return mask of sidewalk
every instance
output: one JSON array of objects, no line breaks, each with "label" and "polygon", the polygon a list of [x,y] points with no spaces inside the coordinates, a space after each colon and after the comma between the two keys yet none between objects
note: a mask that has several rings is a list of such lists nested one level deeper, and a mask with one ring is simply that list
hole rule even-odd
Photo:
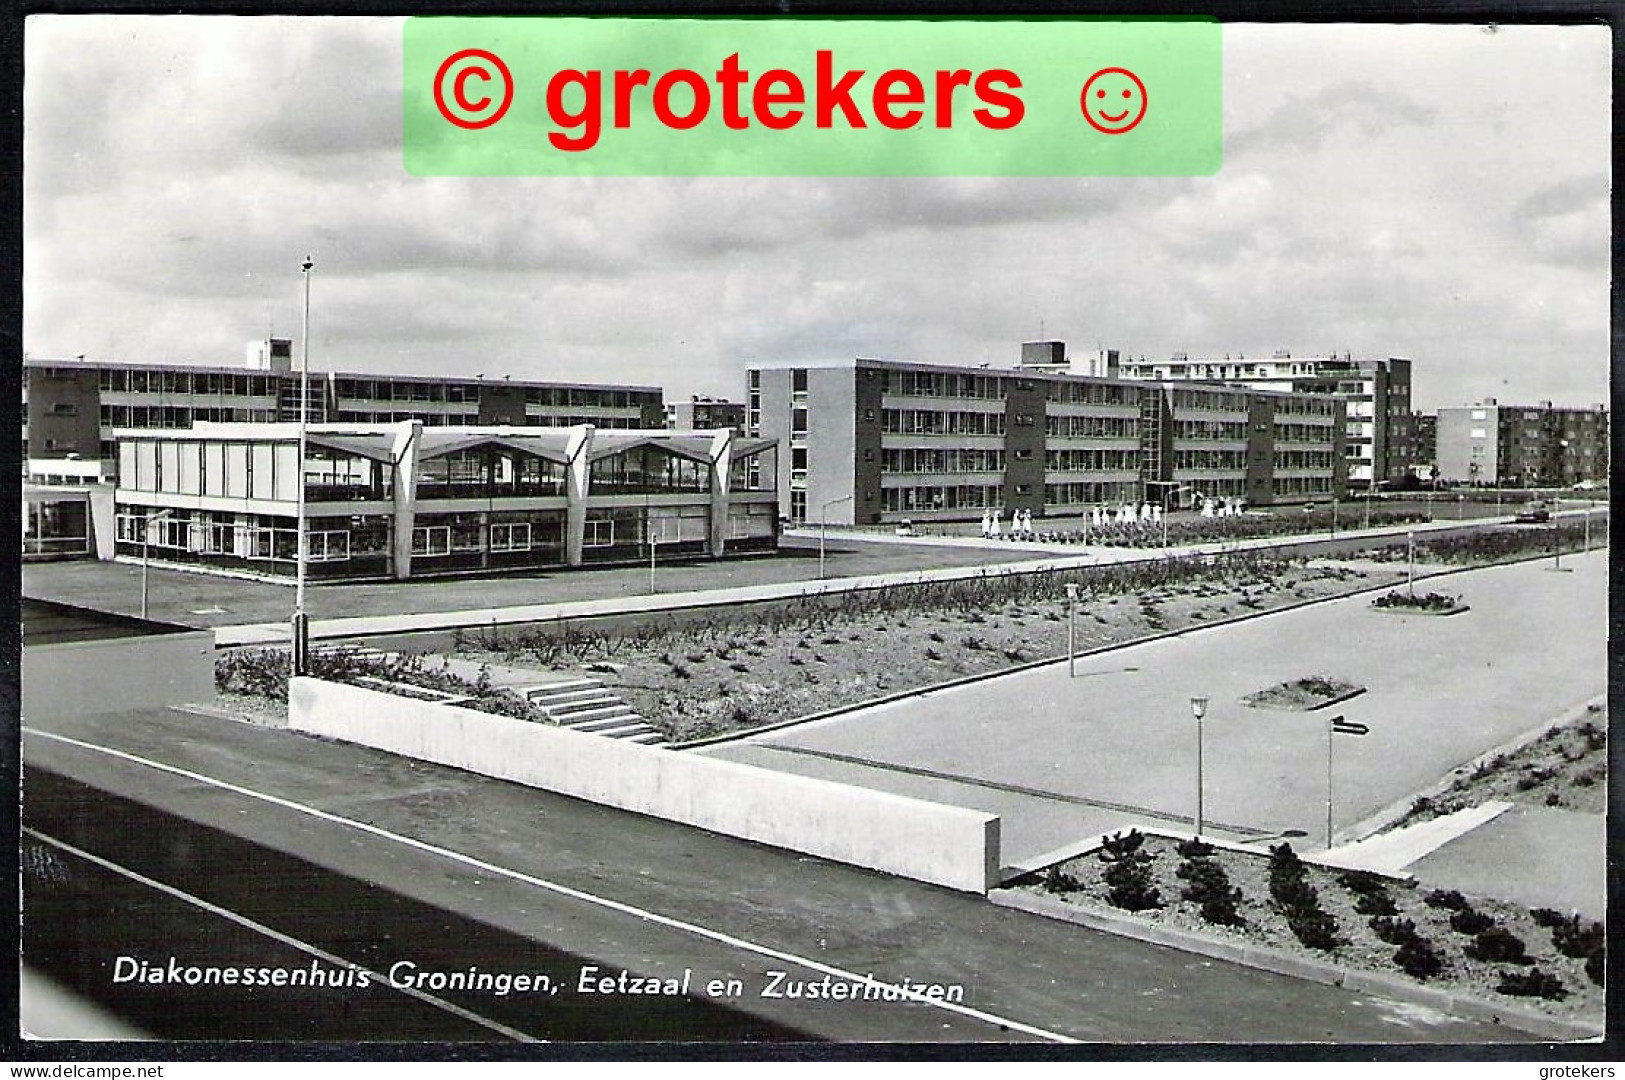
[{"label": "sidewalk", "polygon": [[[734,587],[657,595],[627,595],[569,602],[429,613],[413,613],[320,620],[310,623],[311,641],[387,634],[438,631],[536,623],[616,615],[640,614],[790,599],[898,586],[1085,568],[1199,555],[1212,555],[1277,548],[1333,538],[1320,533],[1214,542],[1166,548],[1133,548],[1009,542],[976,537],[954,538],[888,537],[854,530],[826,531],[826,539],[913,543],[933,539],[941,546],[979,546],[1011,551],[1013,555],[1050,554],[1056,557],[1001,565],[962,566],[866,576]],[[288,623],[279,622],[217,627],[216,647],[286,644],[290,635]],[[1336,539],[1364,539],[1460,529],[1464,523],[1453,520],[1338,532]],[[1477,522],[1503,523],[1509,519],[1481,519]]]}]

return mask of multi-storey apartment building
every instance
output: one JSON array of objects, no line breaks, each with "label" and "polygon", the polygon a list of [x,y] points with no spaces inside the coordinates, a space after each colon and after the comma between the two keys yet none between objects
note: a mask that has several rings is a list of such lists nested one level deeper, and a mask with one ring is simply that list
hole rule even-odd
[{"label": "multi-storey apartment building", "polygon": [[[172,364],[130,364],[98,361],[29,359],[24,362],[24,437],[30,477],[85,482],[112,480],[116,469],[118,440],[148,431],[186,429],[196,422],[290,422],[299,418],[301,375],[291,367],[291,342],[284,338],[250,345],[248,366],[236,368]],[[506,377],[413,376],[311,371],[307,417],[310,422],[391,423],[417,418],[427,426],[489,425],[562,426],[589,424],[602,429],[652,429],[664,425],[663,391],[656,387],[511,380]]]},{"label": "multi-storey apartment building", "polygon": [[1122,377],[1152,381],[1193,381],[1334,397],[1346,403],[1345,451],[1349,484],[1363,488],[1404,479],[1416,461],[1417,446],[1411,401],[1411,360],[1400,358],[1356,360],[1350,354],[1295,358],[1283,350],[1268,359],[1225,356],[1220,359],[1193,359],[1182,353],[1161,361],[1124,359],[1119,367]]},{"label": "multi-storey apartment building", "polygon": [[744,430],[746,425],[746,409],[743,403],[693,394],[687,401],[668,402],[665,406],[666,426],[673,430],[710,430],[728,427]]},{"label": "multi-storey apartment building", "polygon": [[1548,486],[1571,486],[1576,483],[1606,481],[1609,469],[1609,416],[1606,407],[1564,408],[1545,401],[1537,405],[1503,405],[1490,398],[1480,404],[1438,409],[1436,428],[1436,457],[1440,479],[1469,484]]},{"label": "multi-storey apartment building", "polygon": [[1184,507],[1200,496],[1257,504],[1330,500],[1342,492],[1345,481],[1343,401],[1328,397],[1177,383],[1152,383],[1069,374],[1050,361],[1001,370],[858,358],[830,363],[763,366],[747,370],[747,421],[751,433],[777,440],[780,510],[789,520],[863,524],[918,519],[975,519],[987,511],[1031,511],[1035,517],[1079,514],[1099,505],[1149,501]]}]

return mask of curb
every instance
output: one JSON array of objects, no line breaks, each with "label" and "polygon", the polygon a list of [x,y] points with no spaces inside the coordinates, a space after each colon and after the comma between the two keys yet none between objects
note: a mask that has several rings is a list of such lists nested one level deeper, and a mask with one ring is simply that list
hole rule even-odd
[{"label": "curb", "polygon": [[1094,930],[1236,964],[1254,969],[1358,992],[1376,994],[1434,1008],[1459,1017],[1496,1023],[1545,1039],[1564,1042],[1598,1039],[1605,1035],[1604,1025],[1551,1017],[1537,1011],[1431,987],[1420,986],[1402,978],[1293,955],[1266,946],[1233,942],[1204,934],[1148,924],[1143,921],[1071,905],[1050,897],[1003,888],[989,891],[988,898],[992,905],[1083,926]]}]

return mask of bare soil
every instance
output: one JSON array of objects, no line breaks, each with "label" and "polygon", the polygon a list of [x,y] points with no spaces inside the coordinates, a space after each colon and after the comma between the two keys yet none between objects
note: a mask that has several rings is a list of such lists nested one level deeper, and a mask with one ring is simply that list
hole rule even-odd
[{"label": "bare soil", "polygon": [[[1106,864],[1095,854],[1080,856],[1058,867],[1078,880],[1080,891],[1055,894],[1061,901],[1118,916],[1133,916],[1153,924],[1276,949],[1298,956],[1407,979],[1393,960],[1397,947],[1379,940],[1370,925],[1370,917],[1355,911],[1356,894],[1340,882],[1341,874],[1308,866],[1308,880],[1318,894],[1321,908],[1333,916],[1341,944],[1329,951],[1312,949],[1299,942],[1271,898],[1268,881],[1269,857],[1220,849],[1213,854],[1242,896],[1237,906],[1245,925],[1230,928],[1205,922],[1196,903],[1180,898],[1188,883],[1175,876],[1182,859],[1171,840],[1148,836],[1143,849],[1155,855],[1150,867],[1164,907],[1132,913],[1112,906],[1102,876]],[[1420,985],[1536,1008],[1555,1017],[1603,1022],[1605,992],[1586,975],[1584,960],[1561,955],[1553,944],[1551,931],[1539,925],[1527,909],[1489,897],[1467,897],[1472,907],[1522,940],[1533,967],[1469,959],[1462,950],[1474,940],[1450,928],[1451,911],[1426,904],[1428,890],[1392,881],[1386,890],[1402,918],[1412,920],[1419,935],[1432,943],[1445,960],[1445,971]],[[1504,972],[1528,972],[1534,968],[1560,979],[1567,996],[1561,1001],[1499,994],[1496,989]],[[1025,891],[1049,893],[1043,885],[1031,880],[1017,886]]]},{"label": "bare soil", "polygon": [[[703,626],[652,626],[635,636],[598,635],[561,650],[556,640],[480,638],[460,642],[457,656],[472,661],[581,671],[616,689],[645,720],[676,741],[746,730],[898,693],[1066,655],[1067,600],[1057,597],[1013,599],[980,607],[872,610],[818,609],[784,622],[754,611]],[[1088,595],[1078,603],[1076,626],[1078,652],[1353,592],[1392,581],[1400,575],[1281,561],[1264,574],[1255,568],[1233,577],[1216,567],[1211,577],[1116,595]]]}]

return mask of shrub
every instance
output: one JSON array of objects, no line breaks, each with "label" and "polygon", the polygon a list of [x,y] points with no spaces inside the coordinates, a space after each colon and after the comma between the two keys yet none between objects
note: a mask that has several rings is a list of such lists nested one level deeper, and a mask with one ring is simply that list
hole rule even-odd
[{"label": "shrub", "polygon": [[1566,923],[1569,919],[1558,911],[1548,908],[1536,908],[1531,910],[1531,915],[1535,923],[1542,928],[1553,929]]},{"label": "shrub", "polygon": [[1537,967],[1528,972],[1522,973],[1504,971],[1500,973],[1500,980],[1496,987],[1498,993],[1511,996],[1538,997],[1548,1000],[1563,1000],[1568,994],[1560,979],[1553,975],[1547,974]]},{"label": "shrub", "polygon": [[1451,929],[1457,933],[1470,936],[1483,934],[1493,929],[1495,925],[1494,918],[1469,908],[1453,913],[1449,921]]},{"label": "shrub", "polygon": [[1464,955],[1471,959],[1497,963],[1530,964],[1534,961],[1526,955],[1524,942],[1514,934],[1503,928],[1492,928],[1478,934],[1472,943],[1464,948]]},{"label": "shrub", "polygon": [[1400,945],[1419,937],[1413,921],[1395,916],[1375,916],[1369,920],[1369,924],[1375,935],[1382,941],[1389,944]]},{"label": "shrub", "polygon": [[1215,850],[1212,845],[1202,841],[1198,837],[1193,837],[1189,840],[1176,842],[1176,851],[1180,856],[1188,859],[1209,857],[1213,855]]},{"label": "shrub", "polygon": [[1079,880],[1056,865],[1048,868],[1045,872],[1042,879],[1042,888],[1048,893],[1065,893],[1081,891],[1082,886]]},{"label": "shrub", "polygon": [[1459,911],[1470,910],[1470,904],[1460,892],[1455,890],[1433,890],[1424,897],[1424,901],[1429,907]]},{"label": "shrub", "polygon": [[1606,971],[1605,954],[1605,948],[1600,948],[1587,957],[1585,965],[1585,971],[1589,979],[1596,985],[1600,987],[1605,986]]},{"label": "shrub", "polygon": [[1579,916],[1575,916],[1552,927],[1552,942],[1562,955],[1573,958],[1586,958],[1605,946],[1605,929],[1601,922],[1583,923]]},{"label": "shrub", "polygon": [[1182,898],[1197,903],[1204,920],[1215,925],[1240,925],[1243,921],[1236,906],[1242,898],[1241,889],[1232,887],[1224,868],[1217,862],[1205,856],[1188,856],[1176,871],[1176,875],[1191,884],[1182,892]]},{"label": "shrub", "polygon": [[1386,891],[1372,893],[1365,893],[1357,895],[1354,907],[1357,913],[1364,915],[1380,917],[1398,915],[1398,909],[1394,901]]},{"label": "shrub", "polygon": [[1160,908],[1162,904],[1159,892],[1154,885],[1150,867],[1153,857],[1143,849],[1144,836],[1135,829],[1127,833],[1106,838],[1100,857],[1107,865],[1103,878],[1108,887],[1108,899],[1114,906],[1127,910],[1136,911]]},{"label": "shrub", "polygon": [[1443,958],[1432,944],[1419,936],[1414,936],[1401,943],[1393,956],[1394,963],[1409,976],[1425,981],[1442,973],[1444,969]]}]

